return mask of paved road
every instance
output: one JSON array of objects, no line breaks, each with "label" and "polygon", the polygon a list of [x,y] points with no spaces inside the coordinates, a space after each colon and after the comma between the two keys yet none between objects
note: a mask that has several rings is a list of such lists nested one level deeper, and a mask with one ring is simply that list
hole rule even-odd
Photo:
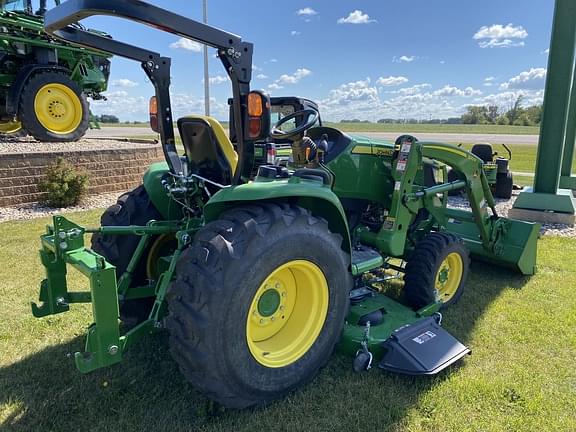
[{"label": "paved road", "polygon": [[[445,142],[454,143],[471,143],[488,142],[494,144],[503,144],[538,145],[538,135],[511,135],[489,134],[460,134],[438,133],[414,133],[420,140]],[[89,130],[86,136],[94,138],[101,137],[133,137],[154,135],[153,131],[147,128],[139,127],[106,127],[99,130]],[[356,134],[376,138],[393,140],[403,133],[373,132],[362,132]]]}]

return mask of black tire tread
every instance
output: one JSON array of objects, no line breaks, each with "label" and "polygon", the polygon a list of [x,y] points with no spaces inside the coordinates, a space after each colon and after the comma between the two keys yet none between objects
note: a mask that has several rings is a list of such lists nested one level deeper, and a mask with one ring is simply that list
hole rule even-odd
[{"label": "black tire tread", "polygon": [[511,172],[499,174],[498,173],[496,183],[494,187],[494,194],[496,198],[503,199],[510,199],[512,195],[513,187],[513,176]]},{"label": "black tire tread", "polygon": [[[262,395],[251,397],[236,391],[224,369],[213,366],[223,361],[234,361],[234,359],[222,359],[222,354],[214,349],[210,323],[218,319],[219,298],[224,295],[225,267],[226,261],[242,259],[248,249],[258,247],[259,242],[274,230],[288,230],[296,222],[319,226],[333,237],[334,247],[341,248],[342,237],[329,231],[327,222],[313,216],[308,210],[287,204],[264,204],[237,207],[223,214],[219,220],[209,223],[198,232],[191,247],[184,251],[177,266],[177,276],[170,286],[167,297],[170,312],[166,321],[170,334],[170,350],[185,378],[209,398],[227,407],[238,408],[259,405],[283,396],[294,389],[287,389],[281,394],[275,394],[269,399]],[[332,350],[325,353],[316,370],[303,372],[309,381],[328,360]],[[210,287],[210,289],[194,289],[194,287]]]},{"label": "black tire tread", "polygon": [[[435,282],[436,274],[440,259],[447,248],[456,245],[457,248],[462,248],[465,252],[464,272],[462,281],[462,285],[465,282],[470,260],[467,250],[461,238],[453,234],[447,233],[432,232],[417,244],[406,265],[404,280],[405,284],[404,289],[407,300],[411,306],[417,309],[428,305],[436,300],[435,293]],[[460,288],[449,302],[445,304],[446,307],[457,302],[464,291]]]}]

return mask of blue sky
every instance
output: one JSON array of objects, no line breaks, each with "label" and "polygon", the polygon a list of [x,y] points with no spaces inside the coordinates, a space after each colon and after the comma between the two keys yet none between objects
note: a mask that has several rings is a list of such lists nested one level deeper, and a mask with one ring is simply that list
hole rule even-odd
[{"label": "blue sky", "polygon": [[[517,94],[524,94],[527,104],[542,101],[554,0],[453,0],[337,1],[317,0],[290,2],[209,0],[209,24],[236,34],[255,44],[253,88],[265,89],[273,95],[300,95],[319,101],[325,119],[353,118],[376,120],[382,118],[443,118],[460,115],[467,105],[494,103],[506,107]],[[178,42],[178,37],[114,18],[93,18],[84,22],[91,27],[107,31],[117,39],[148,47],[173,58],[173,105],[177,115],[203,112],[203,59],[200,46]],[[113,61],[108,101],[91,104],[95,113],[115,114],[123,120],[144,120],[147,116],[147,101],[153,90],[137,63],[115,57]],[[226,101],[231,91],[223,69],[211,50],[210,72],[213,115],[221,119],[227,118]],[[152,3],[197,20],[202,16],[202,1],[157,0]]]}]

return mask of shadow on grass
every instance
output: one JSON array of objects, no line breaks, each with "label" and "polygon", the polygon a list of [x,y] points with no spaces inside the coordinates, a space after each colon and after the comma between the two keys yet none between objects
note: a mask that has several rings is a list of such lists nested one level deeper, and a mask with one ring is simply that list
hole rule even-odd
[{"label": "shadow on grass", "polygon": [[[217,417],[209,417],[207,400],[184,381],[168,352],[167,335],[159,334],[148,337],[132,349],[121,364],[85,376],[75,370],[72,358],[66,354],[82,349],[83,337],[42,350],[13,364],[0,369],[0,406],[11,413],[0,426],[1,430],[56,430],[200,430],[249,430],[257,427],[278,430],[353,430],[376,427],[380,430],[399,428],[411,409],[417,409],[421,416],[434,415],[435,407],[426,405],[421,396],[453,374],[466,373],[466,361],[432,377],[409,377],[390,374],[376,369],[364,374],[354,374],[351,370],[351,359],[335,355],[330,363],[312,383],[283,400],[263,408],[241,411],[226,411]],[[476,263],[472,268],[466,291],[459,304],[445,312],[444,327],[465,343],[470,340],[476,323],[493,300],[505,289],[521,289],[528,280],[510,272]]]}]

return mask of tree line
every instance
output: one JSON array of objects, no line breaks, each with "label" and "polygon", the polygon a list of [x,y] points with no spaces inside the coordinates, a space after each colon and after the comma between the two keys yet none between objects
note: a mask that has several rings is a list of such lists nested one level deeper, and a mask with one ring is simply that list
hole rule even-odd
[{"label": "tree line", "polygon": [[462,115],[461,119],[463,124],[488,124],[503,125],[526,126],[535,126],[540,124],[542,115],[542,105],[522,107],[524,99],[521,95],[511,101],[508,107],[501,107],[497,105],[467,106],[467,112]]}]

